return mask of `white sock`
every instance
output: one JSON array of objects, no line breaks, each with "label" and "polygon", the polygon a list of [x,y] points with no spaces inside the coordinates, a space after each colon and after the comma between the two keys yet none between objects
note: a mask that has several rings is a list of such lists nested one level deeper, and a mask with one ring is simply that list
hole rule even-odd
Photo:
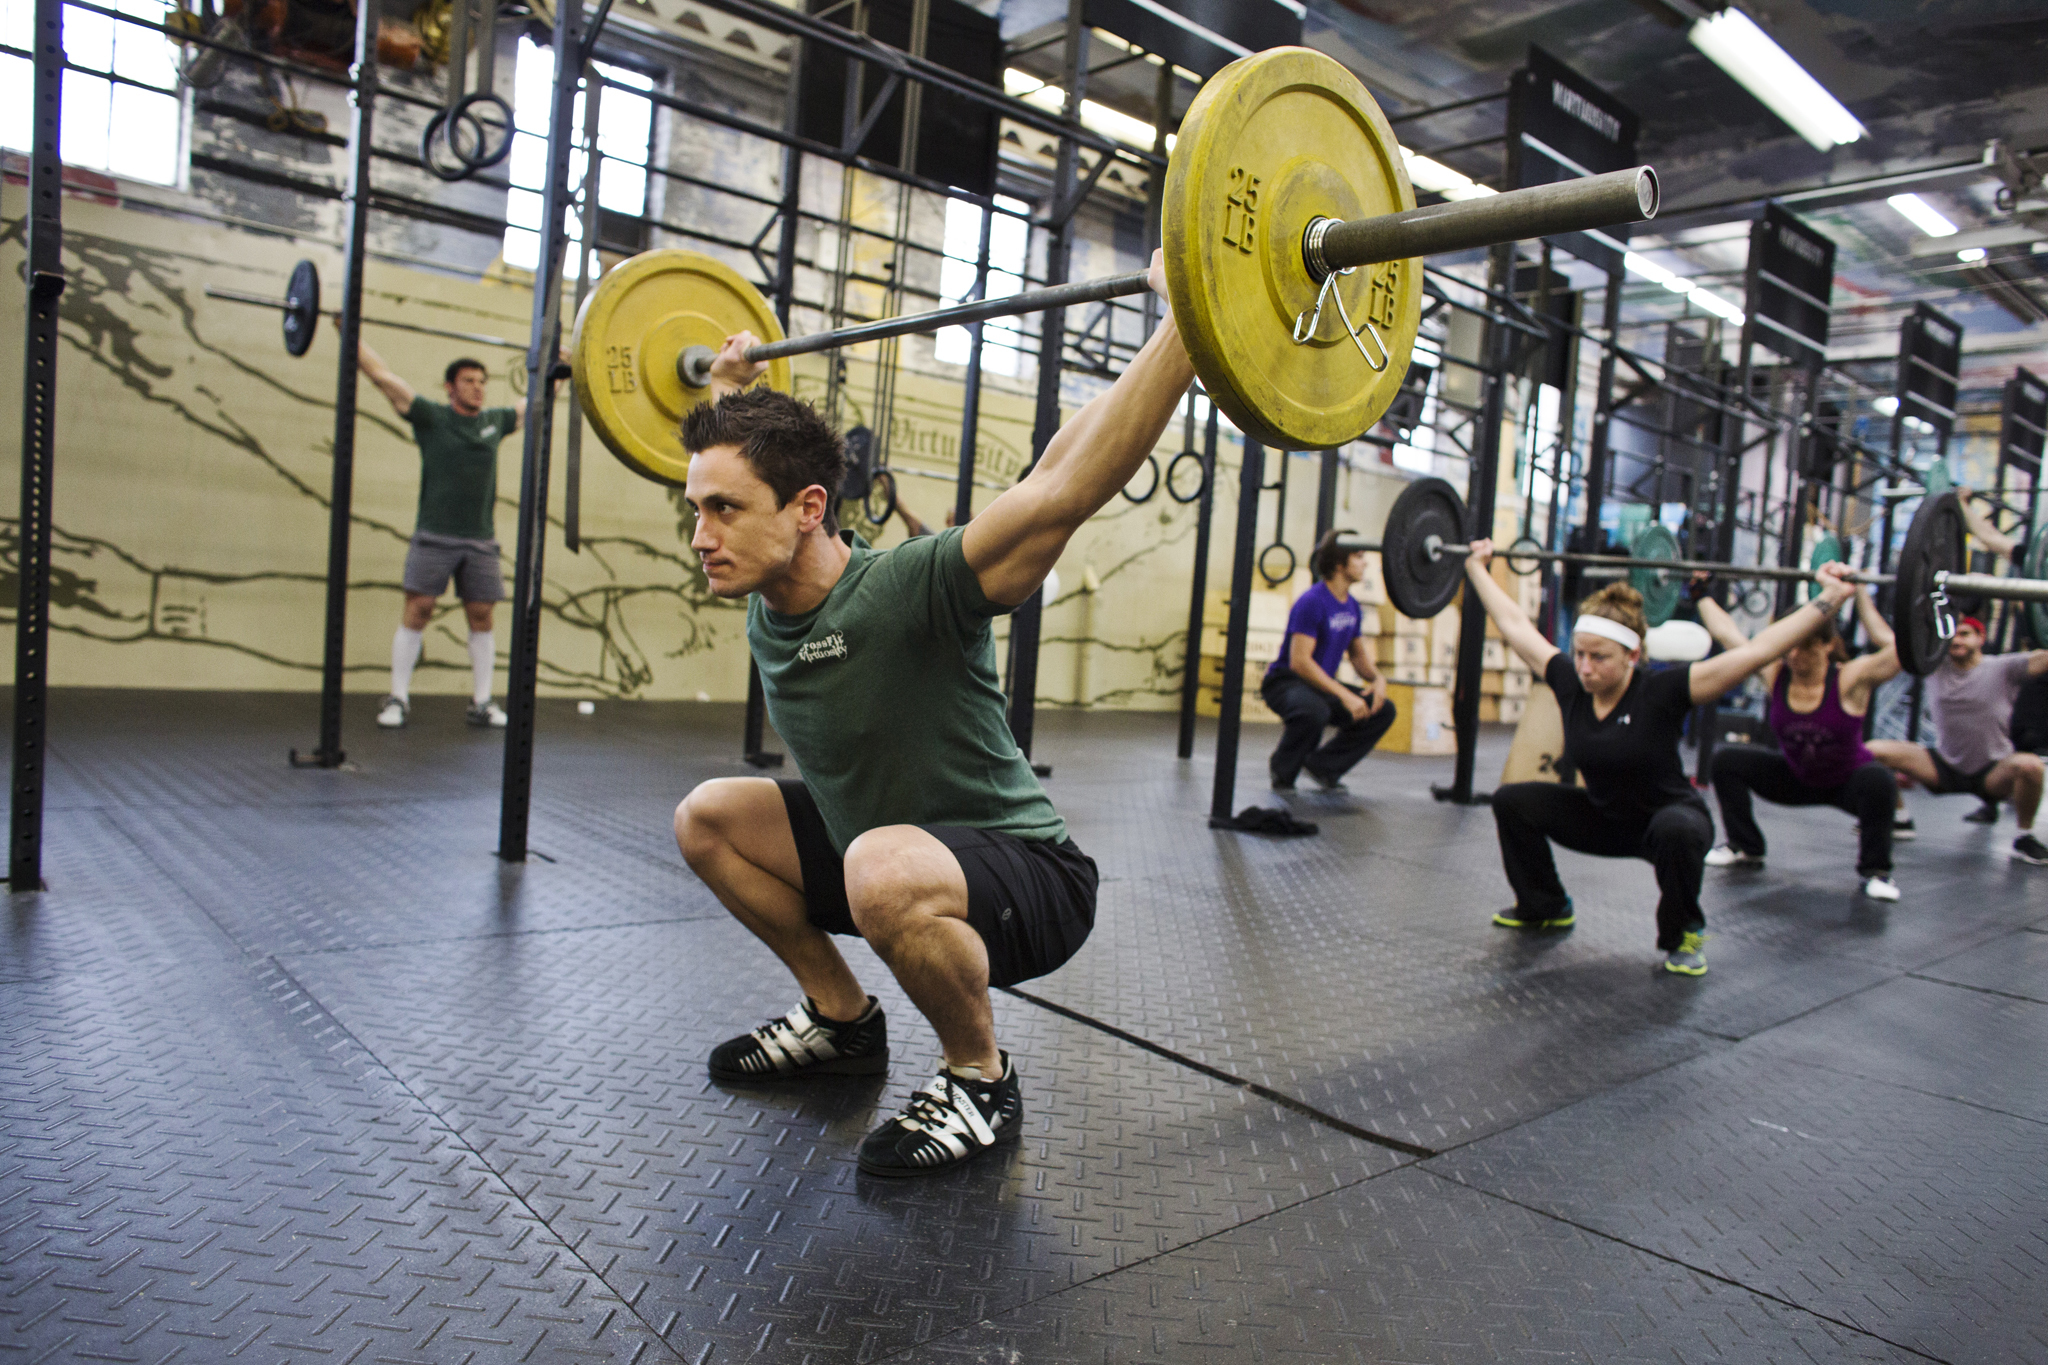
[{"label": "white sock", "polygon": [[390,695],[402,701],[409,701],[409,683],[423,647],[423,632],[400,625],[396,630],[392,645],[392,658]]},{"label": "white sock", "polygon": [[494,631],[471,632],[468,638],[468,648],[472,664],[473,676],[473,700],[476,705],[482,706],[491,699],[493,673],[495,662],[495,648]]}]

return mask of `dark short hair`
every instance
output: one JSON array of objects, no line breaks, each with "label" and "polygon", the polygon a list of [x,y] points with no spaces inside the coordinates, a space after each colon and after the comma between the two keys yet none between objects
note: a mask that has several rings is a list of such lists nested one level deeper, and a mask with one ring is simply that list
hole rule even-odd
[{"label": "dark short hair", "polygon": [[444,384],[453,384],[461,371],[468,369],[474,369],[483,373],[488,377],[488,368],[479,360],[467,356],[451,361],[444,372]]},{"label": "dark short hair", "polygon": [[755,386],[693,408],[681,422],[680,435],[684,449],[692,454],[718,446],[736,446],[758,476],[772,488],[780,506],[786,507],[794,497],[810,486],[821,486],[828,495],[824,525],[826,532],[837,535],[836,500],[846,472],[847,455],[843,439],[811,404],[765,386]]},{"label": "dark short hair", "polygon": [[1356,538],[1358,534],[1354,529],[1345,528],[1326,531],[1318,540],[1311,555],[1310,568],[1316,579],[1325,580],[1335,573],[1358,550],[1340,546],[1339,541],[1344,537]]}]

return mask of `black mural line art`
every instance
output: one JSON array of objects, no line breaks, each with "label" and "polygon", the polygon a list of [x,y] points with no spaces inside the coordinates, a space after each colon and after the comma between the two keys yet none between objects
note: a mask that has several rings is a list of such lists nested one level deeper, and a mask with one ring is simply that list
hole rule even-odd
[{"label": "black mural line art", "polygon": [[[183,266],[214,264],[187,255],[78,232],[66,234],[68,281],[60,313],[66,345],[144,403],[167,411],[221,445],[257,462],[293,493],[324,509],[331,505],[328,493],[301,477],[228,410],[227,400],[212,386],[192,380],[190,390],[204,405],[166,387],[180,369],[148,354],[149,331],[111,304],[162,319],[182,340],[273,392],[328,418],[321,429],[331,431],[332,400],[298,389],[201,335],[199,315],[183,284]],[[584,538],[585,557],[611,582],[575,587],[550,574],[543,585],[543,611],[563,624],[596,637],[598,665],[593,671],[566,667],[545,647],[540,662],[542,683],[615,699],[639,695],[654,683],[656,669],[627,623],[626,604],[649,597],[672,599],[683,638],[665,657],[684,658],[716,649],[727,633],[719,619],[743,607],[716,597],[694,560],[636,537],[597,535]],[[203,607],[161,603],[161,583],[170,580],[221,587],[248,584],[324,586],[324,574],[279,570],[231,573],[154,564],[104,538],[58,529],[53,536],[53,558],[85,561],[88,569],[53,563],[52,629],[109,643],[168,642],[224,649],[294,671],[318,672],[320,661],[288,658],[259,645],[206,634]],[[123,607],[90,572],[95,559],[149,580],[148,608]],[[17,526],[1,521],[0,573],[9,605],[18,587]],[[355,511],[351,524],[400,544],[410,541],[408,529]],[[411,431],[371,411],[362,417],[409,447]],[[397,581],[356,579],[349,591],[401,592]],[[21,219],[0,225],[0,243],[21,244]],[[467,671],[466,656],[452,662],[423,658],[421,668]],[[388,665],[375,661],[345,665],[345,673],[380,674]],[[650,575],[641,582],[621,581],[621,564],[631,562]],[[331,437],[309,445],[316,452],[331,453]],[[501,495],[499,502],[516,512],[517,499]]]}]

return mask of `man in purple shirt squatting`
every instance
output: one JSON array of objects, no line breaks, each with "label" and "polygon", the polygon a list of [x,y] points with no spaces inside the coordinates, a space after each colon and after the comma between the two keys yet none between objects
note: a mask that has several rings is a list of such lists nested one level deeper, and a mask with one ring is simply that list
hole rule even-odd
[{"label": "man in purple shirt squatting", "polygon": [[[1284,722],[1283,736],[1269,763],[1273,789],[1294,791],[1298,775],[1304,771],[1322,790],[1342,790],[1342,777],[1371,750],[1394,722],[1396,712],[1361,632],[1361,606],[1349,594],[1366,575],[1366,552],[1342,549],[1339,538],[1357,533],[1333,530],[1320,537],[1310,562],[1318,581],[1293,603],[1281,652],[1266,671],[1261,688],[1262,699]],[[1365,688],[1341,683],[1334,675],[1347,655]],[[1334,723],[1337,728],[1325,744],[1323,732]]]}]

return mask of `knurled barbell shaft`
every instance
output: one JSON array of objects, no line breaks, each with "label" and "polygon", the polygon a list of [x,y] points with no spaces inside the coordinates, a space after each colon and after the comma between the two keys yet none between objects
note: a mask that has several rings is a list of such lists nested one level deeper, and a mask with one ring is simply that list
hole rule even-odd
[{"label": "knurled barbell shaft", "polygon": [[[1645,167],[1420,208],[1353,222],[1319,218],[1311,225],[1316,247],[1303,237],[1304,264],[1312,279],[1321,279],[1328,271],[1641,221],[1654,216],[1659,201],[1655,171]],[[1141,271],[1030,291],[751,346],[744,357],[755,363],[979,322],[1143,294],[1150,288],[1148,272]],[[690,347],[677,359],[678,374],[685,384],[699,388],[708,382],[713,354],[706,347]]]}]

